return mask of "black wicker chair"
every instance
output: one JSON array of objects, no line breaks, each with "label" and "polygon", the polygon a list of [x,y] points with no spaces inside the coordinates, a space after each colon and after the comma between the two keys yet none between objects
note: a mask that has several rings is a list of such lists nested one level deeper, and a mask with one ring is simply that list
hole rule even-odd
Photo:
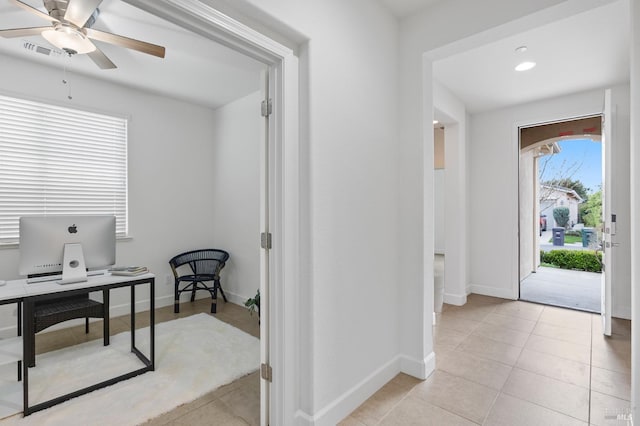
[{"label": "black wicker chair", "polygon": [[89,333],[89,318],[103,318],[103,338],[104,346],[109,346],[109,295],[108,290],[103,290],[103,303],[90,299],[88,294],[84,294],[59,298],[45,300],[34,303],[33,312],[33,331],[25,334],[32,339],[33,353],[29,354],[29,367],[35,367],[35,334],[49,327],[59,323],[73,319],[85,318],[85,333]]},{"label": "black wicker chair", "polygon": [[[211,295],[212,300],[211,307],[211,313],[216,313],[217,307],[217,293],[219,290],[225,302],[228,302],[220,283],[220,272],[229,258],[229,254],[226,251],[217,249],[200,249],[179,254],[172,258],[169,262],[175,278],[175,284],[174,313],[179,313],[179,304],[180,294],[184,292],[191,292],[191,302],[195,301],[195,293],[199,290],[203,290],[208,291]],[[178,270],[179,268],[186,269],[187,265],[189,267],[182,276]],[[212,281],[212,285],[204,284]],[[180,288],[185,283],[184,287]]]}]

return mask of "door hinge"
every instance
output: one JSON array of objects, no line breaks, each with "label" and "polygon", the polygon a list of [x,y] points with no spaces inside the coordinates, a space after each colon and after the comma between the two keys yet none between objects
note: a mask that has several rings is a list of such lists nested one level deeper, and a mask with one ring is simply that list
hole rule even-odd
[{"label": "door hinge", "polygon": [[261,232],[261,248],[266,249],[271,249],[272,247],[272,234],[263,232],[262,234]]},{"label": "door hinge", "polygon": [[269,364],[262,363],[261,366],[261,378],[269,382],[272,382],[272,368]]},{"label": "door hinge", "polygon": [[272,114],[273,110],[273,106],[271,98],[267,100],[263,100],[261,103],[261,113],[262,117],[268,117]]}]

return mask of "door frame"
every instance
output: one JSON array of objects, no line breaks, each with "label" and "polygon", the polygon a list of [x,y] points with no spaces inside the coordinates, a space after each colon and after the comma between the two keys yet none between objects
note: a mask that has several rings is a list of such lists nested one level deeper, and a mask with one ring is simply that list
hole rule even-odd
[{"label": "door frame", "polygon": [[[272,247],[269,251],[269,297],[261,301],[270,313],[269,331],[269,358],[273,373],[270,387],[269,419],[261,418],[261,424],[288,424],[295,416],[297,407],[296,400],[298,393],[298,366],[297,357],[298,337],[296,325],[298,321],[297,294],[296,290],[300,272],[299,209],[300,201],[299,180],[299,75],[298,58],[293,50],[267,36],[220,12],[202,1],[196,0],[122,0],[127,3],[233,49],[268,65],[270,77],[270,94],[273,104],[273,112],[269,119],[269,145],[271,149],[268,167],[270,171],[269,194],[269,230],[272,235]],[[260,240],[256,235],[256,247]]]},{"label": "door frame", "polygon": [[513,146],[517,167],[516,173],[517,179],[516,193],[517,207],[516,211],[518,212],[516,224],[517,230],[516,252],[517,254],[514,265],[515,269],[512,291],[514,300],[520,300],[521,272],[521,257],[520,242],[522,229],[520,228],[521,204],[520,184],[521,154],[521,149],[520,132],[522,128],[533,127],[548,124],[567,122],[584,118],[603,116],[603,110],[587,110],[583,111],[577,111],[573,114],[569,113],[565,115],[552,115],[544,119],[532,120],[525,120],[514,122],[513,127]]},{"label": "door frame", "polygon": [[[533,272],[537,272],[537,256],[539,256],[539,246],[535,241],[539,234],[540,229],[539,220],[536,219],[540,213],[540,202],[535,199],[533,201],[533,217],[532,221],[533,227],[528,231],[522,228],[521,218],[523,214],[528,214],[522,210],[522,204],[523,196],[520,190],[523,183],[521,176],[522,169],[529,166],[528,164],[522,165],[522,145],[521,134],[523,129],[554,124],[568,123],[573,121],[591,118],[603,118],[606,112],[602,111],[598,114],[594,114],[582,115],[566,119],[553,120],[542,122],[536,124],[523,126],[518,127],[518,194],[518,284],[518,301],[521,297],[522,277],[522,235],[527,232],[532,232],[533,236],[533,246],[532,250],[533,260]],[[537,188],[540,188],[539,182],[536,183],[539,173],[539,161],[540,157],[534,159],[533,183]],[[587,136],[571,135],[557,138],[556,142],[571,141],[575,139],[591,139]],[[603,127],[600,137],[600,141],[601,159],[605,157],[604,132]],[[611,304],[611,296],[609,291],[609,297],[605,299],[604,292],[601,296],[601,304],[606,300]],[[535,189],[532,196],[537,197],[541,194]],[[554,220],[547,215],[547,230],[549,226],[549,220]],[[601,183],[604,187],[605,178],[603,173]],[[547,139],[543,141],[548,141],[552,139]]]}]

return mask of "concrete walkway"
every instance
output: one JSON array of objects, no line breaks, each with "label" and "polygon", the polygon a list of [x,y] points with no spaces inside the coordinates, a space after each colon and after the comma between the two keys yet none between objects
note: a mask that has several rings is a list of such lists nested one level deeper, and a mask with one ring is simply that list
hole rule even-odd
[{"label": "concrete walkway", "polygon": [[598,313],[600,312],[601,285],[601,274],[597,273],[544,267],[540,267],[537,272],[531,274],[520,283],[520,299],[533,302]]}]

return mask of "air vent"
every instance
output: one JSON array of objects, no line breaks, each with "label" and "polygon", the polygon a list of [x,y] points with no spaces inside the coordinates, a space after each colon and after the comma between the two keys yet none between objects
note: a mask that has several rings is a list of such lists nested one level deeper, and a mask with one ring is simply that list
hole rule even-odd
[{"label": "air vent", "polygon": [[22,46],[27,50],[48,56],[57,57],[65,57],[66,53],[61,50],[54,48],[45,47],[26,40],[23,40]]}]

